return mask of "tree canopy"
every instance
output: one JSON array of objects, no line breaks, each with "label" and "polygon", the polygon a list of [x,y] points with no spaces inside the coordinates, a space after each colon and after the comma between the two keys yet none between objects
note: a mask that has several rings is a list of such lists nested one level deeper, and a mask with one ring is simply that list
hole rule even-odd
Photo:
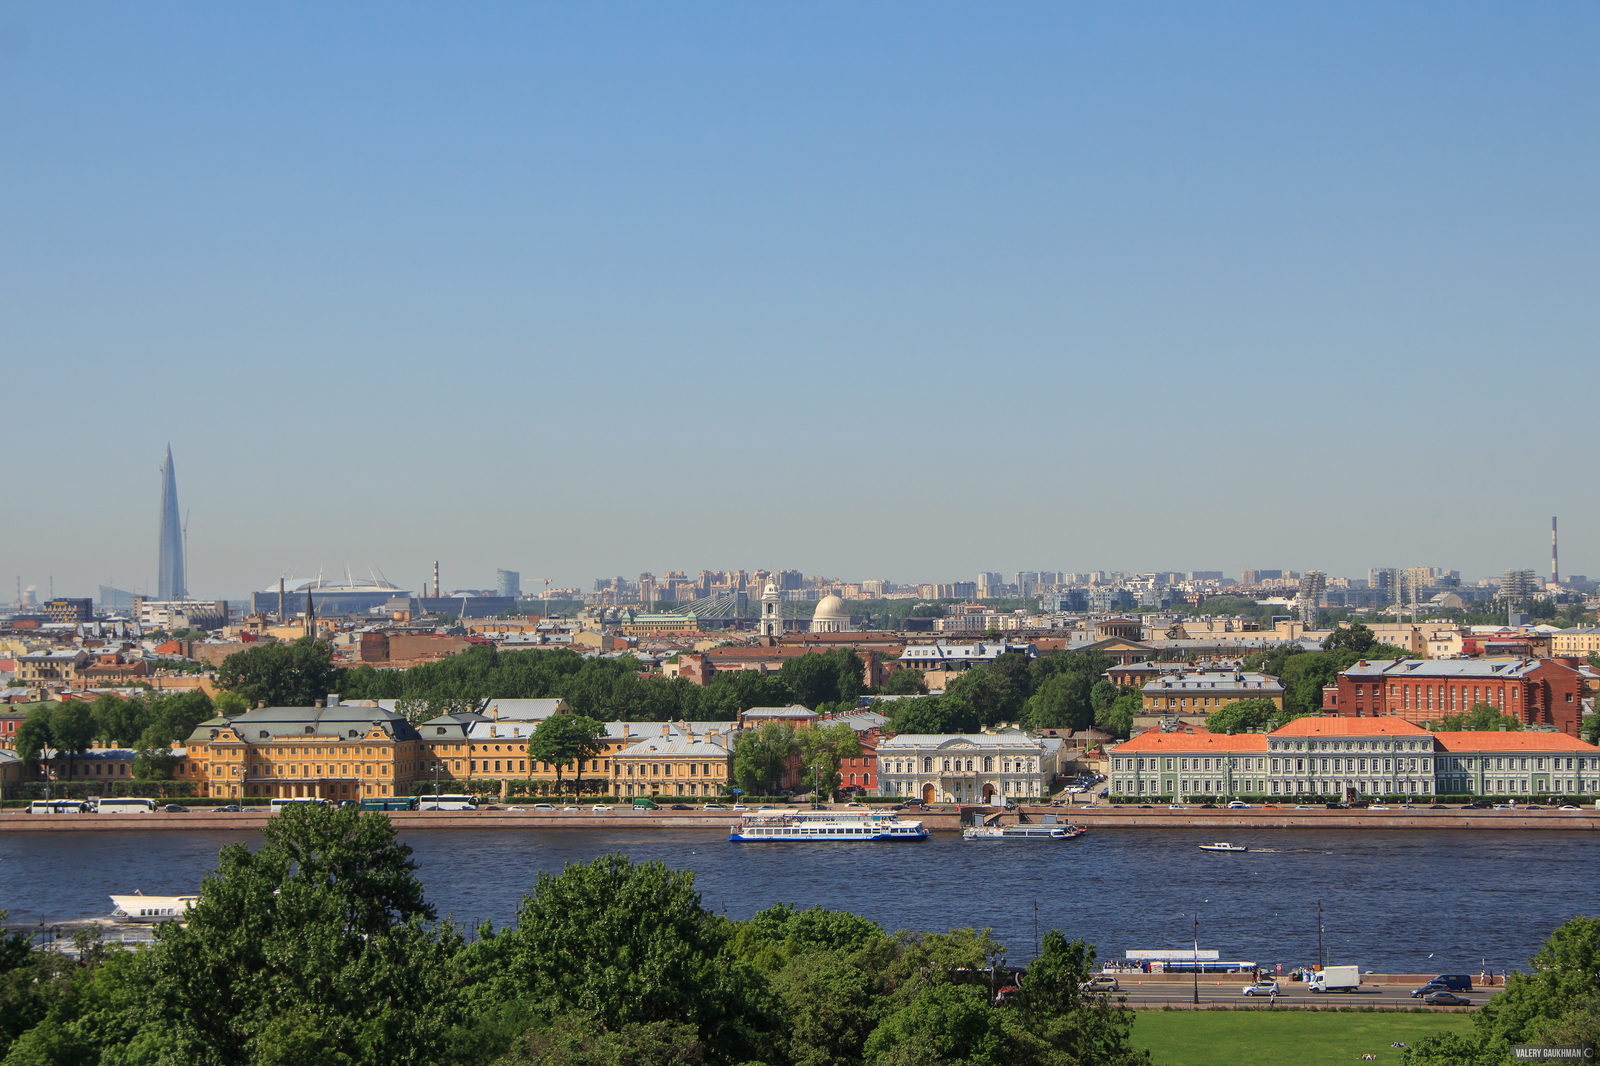
[{"label": "tree canopy", "polygon": [[575,767],[578,775],[574,790],[580,789],[583,763],[605,750],[606,725],[601,722],[578,714],[555,714],[540,722],[534,729],[528,741],[527,750],[530,758],[555,765],[556,791],[561,793],[564,770],[570,766]]},{"label": "tree canopy", "polygon": [[339,670],[333,665],[331,648],[326,642],[310,637],[303,637],[292,642],[259,644],[226,657],[218,671],[217,679],[219,687],[237,694],[253,706],[263,701],[270,706],[310,706],[337,690],[334,686]]}]

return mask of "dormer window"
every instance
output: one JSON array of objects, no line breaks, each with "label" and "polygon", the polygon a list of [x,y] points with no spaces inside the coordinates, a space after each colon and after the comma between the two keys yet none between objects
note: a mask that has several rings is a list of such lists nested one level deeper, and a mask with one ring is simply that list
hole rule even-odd
[{"label": "dormer window", "polygon": [[436,727],[436,735],[445,735],[447,732],[447,727]]}]

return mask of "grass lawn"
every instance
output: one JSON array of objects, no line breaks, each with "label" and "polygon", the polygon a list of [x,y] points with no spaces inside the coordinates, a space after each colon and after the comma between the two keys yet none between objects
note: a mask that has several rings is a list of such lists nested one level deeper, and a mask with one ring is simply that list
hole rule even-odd
[{"label": "grass lawn", "polygon": [[1403,1052],[1390,1046],[1395,1040],[1410,1044],[1441,1031],[1468,1033],[1472,1028],[1471,1016],[1464,1013],[1417,1014],[1396,1012],[1228,1011],[1139,1011],[1132,1033],[1133,1044],[1150,1049],[1154,1066],[1217,1066],[1229,1063],[1291,1063],[1295,1066],[1360,1066],[1364,1052],[1377,1055],[1377,1063],[1399,1064]]}]

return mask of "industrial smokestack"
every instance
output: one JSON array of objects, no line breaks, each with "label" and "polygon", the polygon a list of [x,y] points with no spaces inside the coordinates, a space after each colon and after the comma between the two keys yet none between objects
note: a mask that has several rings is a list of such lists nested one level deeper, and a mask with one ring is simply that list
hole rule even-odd
[{"label": "industrial smokestack", "polygon": [[1551,568],[1551,582],[1555,584],[1559,584],[1559,575],[1557,545],[1557,516],[1552,516],[1552,545]]},{"label": "industrial smokestack", "polygon": [[434,566],[434,598],[439,598],[440,594],[439,564],[436,559]]},{"label": "industrial smokestack", "polygon": [[285,590],[285,579],[280,576],[280,585],[278,593],[278,604],[277,619],[280,625],[284,622],[286,609]]}]

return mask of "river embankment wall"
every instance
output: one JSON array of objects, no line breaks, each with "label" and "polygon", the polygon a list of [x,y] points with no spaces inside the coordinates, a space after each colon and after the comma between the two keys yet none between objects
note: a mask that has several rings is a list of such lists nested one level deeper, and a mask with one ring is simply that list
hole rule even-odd
[{"label": "river embankment wall", "polygon": [[[1312,810],[1185,811],[1100,808],[1089,809],[1036,808],[1023,810],[1031,822],[1047,813],[1091,830],[1182,829],[1212,833],[1241,829],[1523,830],[1600,831],[1600,811],[1558,812],[1431,810],[1377,812]],[[546,829],[728,829],[743,816],[738,812],[639,811],[620,808],[612,812],[516,811],[509,810],[388,812],[397,829],[451,829],[541,830]],[[33,815],[16,809],[0,813],[0,832],[114,832],[145,829],[196,830],[258,829],[272,817],[266,808],[227,813],[199,810],[182,813]],[[931,831],[953,831],[960,828],[960,813],[950,810],[904,814],[905,818],[919,820]],[[1018,821],[1017,811],[1001,816],[1003,825]]]}]

